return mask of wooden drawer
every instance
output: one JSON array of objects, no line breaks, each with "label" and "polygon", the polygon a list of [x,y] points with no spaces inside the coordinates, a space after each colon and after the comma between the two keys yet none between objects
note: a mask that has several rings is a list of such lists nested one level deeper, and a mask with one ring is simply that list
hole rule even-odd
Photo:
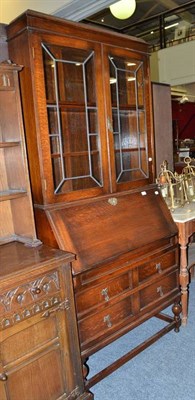
[{"label": "wooden drawer", "polygon": [[[178,270],[173,270],[175,271],[156,279],[155,283],[148,284],[142,289],[138,287],[133,287],[128,296],[129,297],[122,298],[122,294],[117,297],[115,304],[109,306],[109,302],[107,302],[107,307],[100,306],[98,312],[94,312],[90,315],[80,319],[78,323],[81,346],[81,351],[83,352],[92,346],[106,338],[108,338],[125,327],[135,322],[135,316],[138,320],[143,314],[144,308],[153,306],[154,310],[157,307],[162,306],[162,309],[168,297],[179,295]],[[137,273],[136,269],[132,272],[137,274]]]},{"label": "wooden drawer", "polygon": [[140,266],[138,270],[138,275],[139,283],[143,283],[145,281],[149,279],[154,275],[163,273],[168,268],[176,266],[178,261],[178,254],[177,247],[170,252],[168,252],[155,258],[155,259]]},{"label": "wooden drawer", "polygon": [[30,282],[22,284],[17,287],[12,288],[3,293],[0,293],[0,329],[3,329],[22,321],[27,318],[46,310],[61,301],[60,294],[60,286],[58,272],[54,271],[47,274],[36,278],[36,279]]},{"label": "wooden drawer", "polygon": [[76,306],[78,314],[83,314],[96,307],[100,305],[106,304],[116,296],[117,296],[129,289],[132,288],[132,271],[126,271],[126,272],[112,279],[109,279],[109,273],[108,275],[108,279],[101,284],[96,286],[91,285],[91,288],[87,289],[88,290],[81,291],[76,294]]},{"label": "wooden drawer", "polygon": [[159,276],[169,269],[177,266],[177,248],[173,248],[172,250],[154,257],[156,258],[150,256],[150,260],[137,267],[139,265],[139,261],[127,262],[119,267],[116,272],[114,262],[109,269],[107,266],[107,271],[103,268],[102,278],[100,272],[94,277],[84,290],[81,286],[76,292],[76,307],[79,318],[86,314],[93,312],[95,308],[102,306],[128,290],[139,288],[139,284],[142,284],[151,279]]},{"label": "wooden drawer", "polygon": [[99,339],[104,336],[108,336],[111,334],[125,321],[126,324],[129,323],[133,316],[132,309],[132,300],[131,295],[116,304],[110,307],[108,307],[104,310],[84,319],[79,321],[79,331],[80,339],[82,350],[92,342]]},{"label": "wooden drawer", "polygon": [[143,289],[139,291],[140,303],[140,308],[142,309],[152,303],[163,299],[176,289],[179,292],[178,286],[179,288],[178,279],[178,271],[174,271],[174,272],[164,277],[154,284],[150,285]]}]

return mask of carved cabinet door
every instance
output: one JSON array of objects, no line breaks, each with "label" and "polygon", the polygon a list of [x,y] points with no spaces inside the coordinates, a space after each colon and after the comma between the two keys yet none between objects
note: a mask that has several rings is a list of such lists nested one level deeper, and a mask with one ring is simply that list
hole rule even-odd
[{"label": "carved cabinet door", "polygon": [[[1,382],[0,384],[0,399],[3,400],[7,400],[5,389],[5,384],[4,386]],[[3,372],[3,370],[1,362],[0,363],[0,379],[3,383],[3,379],[5,379],[6,378]]]},{"label": "carved cabinet door", "polygon": [[72,365],[69,360],[69,349],[66,354],[62,346],[64,338],[61,332],[61,326],[64,322],[64,310],[54,312],[48,316],[44,313],[46,316],[35,317],[13,328],[6,331],[1,346],[2,370],[0,388],[1,399],[28,400],[37,400],[50,399],[54,400],[70,394],[75,398],[79,391],[78,387],[74,387]]}]

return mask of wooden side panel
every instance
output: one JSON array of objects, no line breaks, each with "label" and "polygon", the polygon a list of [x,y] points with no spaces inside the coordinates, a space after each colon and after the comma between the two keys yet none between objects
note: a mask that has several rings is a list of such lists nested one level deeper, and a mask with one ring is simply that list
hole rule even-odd
[{"label": "wooden side panel", "polygon": [[168,168],[173,171],[173,145],[172,122],[171,94],[170,86],[168,85],[156,83],[152,83],[153,109],[153,115],[155,138],[155,143],[156,165],[156,175],[157,177],[160,171],[160,166],[164,160],[168,160]]},{"label": "wooden side panel", "polygon": [[[22,99],[22,104],[24,116],[24,126],[26,134],[26,141],[29,154],[33,154],[33,157],[28,157],[31,180],[33,188],[33,200],[37,203],[42,203],[42,191],[39,160],[38,154],[37,143],[36,135],[33,134],[38,130],[37,126],[36,113],[34,107],[31,71],[31,55],[29,54],[28,37],[28,32],[25,32],[25,34],[20,36],[15,39],[14,43],[10,42],[9,45],[9,53],[14,63],[19,63],[25,66],[20,73],[20,83]],[[36,159],[36,165],[34,164]],[[27,136],[27,131],[29,133]]]}]

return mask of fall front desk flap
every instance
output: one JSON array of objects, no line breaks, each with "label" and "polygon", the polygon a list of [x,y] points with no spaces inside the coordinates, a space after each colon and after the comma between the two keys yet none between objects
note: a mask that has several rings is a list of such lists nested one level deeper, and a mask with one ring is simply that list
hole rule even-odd
[{"label": "fall front desk flap", "polygon": [[145,191],[133,193],[128,192],[111,196],[106,196],[102,198],[92,199],[79,204],[63,205],[47,211],[49,220],[59,246],[61,249],[72,252],[76,254],[76,261],[73,262],[73,272],[76,274],[82,271],[98,265],[127,253],[145,250],[148,245],[170,237],[177,234],[177,228],[165,203],[158,190],[154,187]]}]

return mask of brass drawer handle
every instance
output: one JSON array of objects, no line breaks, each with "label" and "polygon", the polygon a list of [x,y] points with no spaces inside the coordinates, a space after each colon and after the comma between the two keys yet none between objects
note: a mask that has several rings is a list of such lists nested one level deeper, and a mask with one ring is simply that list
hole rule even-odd
[{"label": "brass drawer handle", "polygon": [[36,295],[41,293],[41,289],[38,287],[36,287],[31,290],[33,294],[37,294]]},{"label": "brass drawer handle", "polygon": [[3,374],[0,374],[0,381],[5,381],[9,378],[8,377],[5,373],[1,373]]},{"label": "brass drawer handle", "polygon": [[164,294],[163,291],[162,286],[161,286],[157,288],[157,294],[158,292],[161,298]]},{"label": "brass drawer handle", "polygon": [[157,263],[156,266],[156,270],[159,272],[157,273],[162,273],[161,263]]},{"label": "brass drawer handle", "polygon": [[108,328],[111,328],[112,327],[112,323],[111,320],[110,315],[108,315],[104,317],[104,321],[107,325]]},{"label": "brass drawer handle", "polygon": [[105,289],[102,289],[101,293],[104,298],[105,301],[109,301],[110,298],[108,294],[108,288],[103,288]]}]

